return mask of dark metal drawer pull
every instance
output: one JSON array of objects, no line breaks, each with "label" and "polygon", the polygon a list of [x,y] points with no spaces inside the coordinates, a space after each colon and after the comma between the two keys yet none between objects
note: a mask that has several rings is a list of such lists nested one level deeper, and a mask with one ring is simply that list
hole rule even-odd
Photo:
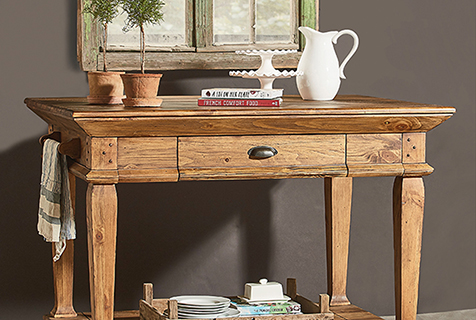
[{"label": "dark metal drawer pull", "polygon": [[275,148],[268,146],[257,146],[248,150],[248,154],[250,159],[264,159],[269,158],[275,156],[278,152]]}]

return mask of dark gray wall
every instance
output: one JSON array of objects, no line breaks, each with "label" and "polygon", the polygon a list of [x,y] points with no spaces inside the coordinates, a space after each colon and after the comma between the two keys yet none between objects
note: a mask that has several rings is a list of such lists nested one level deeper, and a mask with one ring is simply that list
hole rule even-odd
[{"label": "dark gray wall", "polygon": [[[353,29],[360,35],[361,46],[348,65],[340,93],[370,95],[411,101],[456,106],[458,114],[428,135],[428,160],[437,170],[426,179],[426,214],[424,224],[419,312],[432,312],[475,307],[475,90],[475,1],[403,0],[398,1],[366,0],[322,0],[321,5],[321,30]],[[323,201],[323,180],[301,180],[220,182],[118,185],[119,205],[116,309],[137,309],[143,281],[155,283],[155,297],[186,293],[241,294],[244,283],[264,277],[284,282],[287,277],[297,277],[299,292],[313,299],[326,290]],[[23,105],[24,97],[57,96],[86,96],[88,92],[86,76],[79,68],[75,56],[76,1],[25,1],[3,0],[0,4],[1,99],[0,182],[0,317],[7,319],[38,319],[53,306],[50,248],[36,233],[36,217],[40,168],[40,149],[37,138],[46,131],[46,125]],[[393,179],[357,178],[354,182],[354,196],[350,251],[348,294],[352,302],[377,314],[393,314],[393,269],[391,192]],[[164,73],[160,94],[198,94],[202,87],[246,85],[258,85],[241,79],[229,78],[226,71],[180,71]],[[77,310],[89,310],[84,208],[85,183],[78,182],[75,302]],[[297,93],[293,79],[276,81],[276,87],[284,87],[287,94]],[[337,47],[341,56],[349,50],[350,40],[342,38]]]}]

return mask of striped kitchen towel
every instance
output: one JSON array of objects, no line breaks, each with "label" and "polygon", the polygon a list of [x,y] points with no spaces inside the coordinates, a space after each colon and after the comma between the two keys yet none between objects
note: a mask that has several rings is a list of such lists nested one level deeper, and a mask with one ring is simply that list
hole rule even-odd
[{"label": "striped kitchen towel", "polygon": [[56,261],[59,260],[66,247],[66,240],[75,239],[76,235],[74,216],[73,210],[71,202],[67,163],[65,155],[61,155],[58,150],[59,142],[48,138],[44,143],[43,150],[42,172],[41,179],[38,223],[37,227],[39,234],[43,236],[46,241],[55,243],[56,253],[52,260]]}]

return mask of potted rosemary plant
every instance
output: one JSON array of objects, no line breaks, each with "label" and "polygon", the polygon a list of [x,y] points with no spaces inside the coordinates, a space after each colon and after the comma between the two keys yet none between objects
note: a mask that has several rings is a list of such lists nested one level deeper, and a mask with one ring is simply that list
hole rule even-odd
[{"label": "potted rosemary plant", "polygon": [[103,72],[88,72],[88,79],[90,94],[88,97],[88,102],[94,104],[121,104],[124,96],[124,90],[122,81],[120,75],[125,72],[108,72],[107,67],[107,41],[108,25],[119,13],[119,8],[120,0],[91,0],[85,5],[83,13],[91,14],[94,20],[101,24],[103,33],[102,37],[103,41],[102,51],[103,53]]},{"label": "potted rosemary plant", "polygon": [[120,0],[122,5],[123,9],[127,14],[126,24],[123,30],[127,32],[133,28],[139,28],[140,32],[140,57],[141,73],[122,74],[121,77],[123,81],[126,97],[123,101],[124,105],[137,107],[144,106],[160,106],[162,99],[157,98],[158,88],[162,74],[145,73],[145,35],[144,26],[150,24],[159,24],[163,19],[163,14],[162,9],[165,3],[161,0]]}]

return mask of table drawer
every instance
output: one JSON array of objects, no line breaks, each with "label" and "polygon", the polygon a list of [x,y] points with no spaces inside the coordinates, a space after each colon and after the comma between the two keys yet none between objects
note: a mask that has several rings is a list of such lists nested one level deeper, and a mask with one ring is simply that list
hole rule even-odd
[{"label": "table drawer", "polygon": [[208,137],[180,137],[178,147],[180,180],[212,179],[247,179],[326,176],[328,175],[337,176],[346,174],[345,157],[345,135],[278,135],[274,136],[230,136]]}]

